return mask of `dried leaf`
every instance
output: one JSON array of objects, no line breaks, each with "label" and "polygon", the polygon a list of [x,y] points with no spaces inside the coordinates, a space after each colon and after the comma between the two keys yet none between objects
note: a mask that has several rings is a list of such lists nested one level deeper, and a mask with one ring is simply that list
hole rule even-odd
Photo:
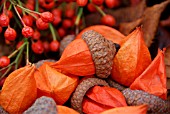
[{"label": "dried leaf", "polygon": [[118,43],[118,45],[125,36],[121,33],[115,29],[104,25],[94,25],[86,28],[77,35],[76,38],[82,38],[82,34],[86,31],[91,30],[93,30],[99,33],[107,39],[113,41],[114,43]]},{"label": "dried leaf", "polygon": [[51,67],[47,64],[43,64],[35,73],[35,77],[38,90],[38,97],[45,96],[51,97],[55,100],[57,104],[64,104],[69,98],[72,93],[75,89],[78,83],[78,77],[72,76],[67,76],[59,72],[55,69]]},{"label": "dried leaf", "polygon": [[86,113],[99,113],[108,109],[110,109],[114,107],[120,107],[127,106],[126,102],[124,97],[120,91],[114,88],[106,87],[95,86],[87,92],[86,95],[88,98],[83,101],[83,112]]},{"label": "dried leaf", "polygon": [[84,76],[91,75],[95,74],[95,68],[92,58],[91,54],[87,46],[87,45],[83,39],[77,39],[73,41],[65,48],[65,49],[59,61],[53,64],[52,67],[56,69],[59,69],[66,72],[70,74],[81,76]]},{"label": "dried leaf", "polygon": [[165,66],[164,61],[164,52],[160,50],[159,50],[158,54],[152,62],[141,75],[137,78],[136,79],[131,85],[130,88],[133,90],[142,90],[154,95],[155,95],[163,99],[167,99],[167,95],[166,80]]},{"label": "dried leaf", "polygon": [[138,28],[135,30],[125,38],[122,40],[121,47],[114,58],[113,63],[112,76],[111,74],[112,79],[113,79],[121,84],[126,86],[130,86],[133,82],[147,67],[151,62],[151,59],[150,54],[147,47],[146,46],[143,40],[143,34],[140,28]]},{"label": "dried leaf", "polygon": [[104,111],[105,112],[99,113],[102,114],[147,114],[147,105],[140,105],[138,106],[129,106],[116,108]]},{"label": "dried leaf", "polygon": [[0,105],[8,112],[14,114],[20,114],[25,111],[28,107],[30,107],[32,103],[36,100],[37,95],[37,91],[36,84],[34,77],[35,66],[33,64],[32,66],[28,65],[26,66],[21,68],[17,70],[16,70],[9,75],[6,80],[3,86],[0,96]]},{"label": "dried leaf", "polygon": [[57,105],[57,109],[58,113],[56,114],[80,114],[78,112],[71,108],[65,106]]}]

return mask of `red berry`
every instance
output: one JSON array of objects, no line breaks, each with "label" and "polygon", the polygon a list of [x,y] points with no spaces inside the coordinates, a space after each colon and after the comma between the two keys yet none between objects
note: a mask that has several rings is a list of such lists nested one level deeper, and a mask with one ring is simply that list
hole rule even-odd
[{"label": "red berry", "polygon": [[22,35],[26,38],[32,37],[34,32],[34,31],[31,27],[27,26],[24,26],[22,29]]},{"label": "red berry", "polygon": [[119,6],[120,4],[120,0],[105,0],[105,3],[108,8],[114,8]]},{"label": "red berry", "polygon": [[93,3],[99,6],[103,4],[104,0],[92,0],[92,4]]},{"label": "red berry", "polygon": [[47,9],[52,9],[54,7],[55,3],[55,1],[54,0],[48,3],[45,2],[45,4],[44,2],[42,6]]},{"label": "red berry", "polygon": [[54,19],[54,17],[52,13],[48,12],[42,12],[44,13],[40,13],[42,14],[40,15],[42,20],[47,23],[50,22],[52,22]]},{"label": "red berry", "polygon": [[0,57],[0,67],[5,67],[9,65],[10,64],[10,60],[7,56],[4,56]]},{"label": "red berry", "polygon": [[7,9],[7,14],[10,19],[13,18],[13,14],[12,11],[8,10]]},{"label": "red berry", "polygon": [[54,16],[54,19],[52,23],[56,26],[57,25],[62,21],[62,18],[59,16]]},{"label": "red berry", "polygon": [[9,25],[9,21],[10,21],[8,16],[3,13],[0,15],[0,26],[5,27]]},{"label": "red berry", "polygon": [[24,15],[22,18],[25,24],[26,25],[31,27],[33,24],[33,18],[32,17],[28,15]]},{"label": "red berry", "polygon": [[18,48],[23,45],[24,41],[19,41],[16,46],[16,49],[20,49]]},{"label": "red berry", "polygon": [[0,34],[2,31],[2,27],[0,25]]},{"label": "red berry", "polygon": [[22,9],[20,7],[16,6],[16,8],[20,15],[22,14]]},{"label": "red berry", "polygon": [[66,32],[64,28],[59,28],[57,31],[59,35],[61,38],[65,36],[66,34]]},{"label": "red berry", "polygon": [[87,6],[87,9],[91,12],[96,12],[97,11],[93,3],[89,3]]},{"label": "red berry", "polygon": [[102,24],[110,26],[114,26],[116,23],[116,21],[114,17],[110,15],[106,15],[101,18],[101,22]]},{"label": "red berry", "polygon": [[[29,9],[34,11],[34,8],[35,10],[34,4],[26,3],[25,7]],[[30,0],[30,1],[31,1],[32,0]]]},{"label": "red berry", "polygon": [[83,7],[87,5],[88,0],[76,0],[77,5]]},{"label": "red berry", "polygon": [[14,41],[16,38],[17,34],[15,30],[16,29],[14,29],[10,27],[8,27],[5,32],[4,35],[5,39],[9,41]]},{"label": "red berry", "polygon": [[1,79],[0,82],[0,87],[2,87],[6,79],[6,77],[5,77]]},{"label": "red berry", "polygon": [[67,9],[65,12],[65,17],[70,18],[74,17],[75,13],[74,9]]},{"label": "red berry", "polygon": [[33,35],[32,39],[35,40],[39,40],[41,35],[39,31],[37,30],[35,30],[33,34]]},{"label": "red berry", "polygon": [[56,8],[52,10],[52,14],[55,16],[60,16],[61,18],[62,14],[62,10],[58,8]]},{"label": "red berry", "polygon": [[45,22],[40,18],[39,17],[36,21],[36,25],[39,30],[43,30],[48,29],[49,25],[49,24]]},{"label": "red berry", "polygon": [[44,52],[49,52],[50,50],[50,45],[46,40],[44,43],[43,41]]},{"label": "red berry", "polygon": [[57,52],[59,48],[59,44],[60,45],[58,41],[57,40],[53,40],[50,44],[50,50],[54,52]]},{"label": "red berry", "polygon": [[39,41],[32,43],[31,47],[33,52],[37,54],[42,54],[44,52],[44,48],[42,43],[39,39]]},{"label": "red berry", "polygon": [[64,21],[63,19],[62,27],[66,29],[71,28],[73,24],[71,20],[69,19],[65,19]]}]

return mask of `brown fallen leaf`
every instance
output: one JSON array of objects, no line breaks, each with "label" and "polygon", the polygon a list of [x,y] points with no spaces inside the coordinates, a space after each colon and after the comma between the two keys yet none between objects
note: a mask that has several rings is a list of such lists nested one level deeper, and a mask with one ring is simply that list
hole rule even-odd
[{"label": "brown fallen leaf", "polygon": [[170,0],[168,0],[159,4],[157,4],[151,7],[146,8],[146,9],[143,14],[140,21],[140,19],[139,19],[132,22],[126,23],[124,23],[120,24],[120,29],[119,29],[122,33],[127,34],[128,34],[137,27],[137,26],[142,25],[142,29],[144,33],[144,39],[147,46],[148,48],[152,44],[153,40],[155,37],[158,27],[161,14],[169,3],[170,3]]}]

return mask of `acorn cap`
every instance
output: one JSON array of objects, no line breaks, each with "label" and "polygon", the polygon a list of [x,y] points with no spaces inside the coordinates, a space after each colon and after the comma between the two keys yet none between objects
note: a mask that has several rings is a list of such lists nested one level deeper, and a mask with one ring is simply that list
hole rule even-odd
[{"label": "acorn cap", "polygon": [[102,35],[97,32],[93,30],[89,30],[87,31],[82,34],[82,38],[87,44],[90,51],[92,55],[92,56],[95,66],[96,73],[97,77],[102,78],[107,78],[111,73],[113,63],[113,59],[116,52],[115,44],[112,41],[108,40],[102,36]]},{"label": "acorn cap", "polygon": [[60,56],[61,56],[64,50],[67,46],[68,44],[72,42],[75,38],[75,35],[69,35],[65,36],[60,42],[60,46],[59,48]]},{"label": "acorn cap", "polygon": [[10,114],[8,113],[7,113],[0,105],[0,114]]},{"label": "acorn cap", "polygon": [[123,90],[122,92],[125,97],[126,101],[128,105],[133,106],[145,104],[149,105],[148,106],[148,113],[152,113],[155,114],[160,113],[165,114],[167,114],[165,113],[170,114],[170,101],[166,100],[164,100],[154,95],[148,93],[141,90],[132,90],[128,88],[128,89]]},{"label": "acorn cap", "polygon": [[95,78],[86,78],[88,79],[84,79],[77,87],[74,93],[73,94],[72,98],[71,99],[71,104],[72,108],[73,108],[77,111],[81,113],[82,113],[82,104],[83,98],[88,90],[92,87],[96,85],[107,86],[109,86],[107,82],[101,79]]},{"label": "acorn cap", "polygon": [[39,61],[35,63],[36,68],[38,68],[45,62],[55,62],[55,60],[51,59],[48,59],[44,60],[39,60]]},{"label": "acorn cap", "polygon": [[107,78],[106,80],[110,87],[112,87],[118,89],[120,91],[124,91],[122,90],[126,89],[126,87],[122,85],[121,85],[110,78]]},{"label": "acorn cap", "polygon": [[52,98],[44,96],[43,96],[39,98],[38,98],[32,106],[26,110],[23,114],[57,114],[56,104],[54,100]]}]

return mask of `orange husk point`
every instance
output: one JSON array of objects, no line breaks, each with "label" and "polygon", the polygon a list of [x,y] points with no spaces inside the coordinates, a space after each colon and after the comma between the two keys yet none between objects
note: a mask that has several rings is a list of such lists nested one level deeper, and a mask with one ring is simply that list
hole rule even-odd
[{"label": "orange husk point", "polygon": [[111,76],[112,78],[113,79],[121,84],[126,86],[130,86],[133,82],[147,67],[151,62],[151,59],[149,51],[144,42],[143,37],[143,33],[140,28],[136,28],[136,30],[135,30],[124,39],[122,40],[121,47],[114,58],[113,63],[113,67]]},{"label": "orange husk point", "polygon": [[120,107],[107,110],[99,114],[147,114],[147,105],[141,105],[139,106],[132,106]]},{"label": "orange husk point", "polygon": [[28,108],[29,108],[36,99],[37,97],[37,91],[36,84],[34,76],[35,66],[33,65],[28,65],[26,66],[16,70],[9,75],[6,79],[4,84],[2,88],[2,90],[0,94],[0,106],[2,106],[8,113],[13,114],[21,114]]},{"label": "orange husk point", "polygon": [[166,81],[167,81],[165,69],[164,58],[164,52],[165,50],[161,51],[163,50],[158,50],[158,54],[157,55],[152,62],[141,75],[137,78],[136,79],[131,85],[130,88],[134,90],[136,89],[138,90],[142,90],[147,92],[151,94],[153,94],[165,100],[167,99],[167,94]]},{"label": "orange husk point", "polygon": [[37,69],[34,75],[36,80],[38,95],[38,97],[45,96],[46,96],[50,97],[54,99],[58,105],[62,105],[63,104],[68,100],[72,93],[75,89],[78,83],[78,77],[71,75],[68,76],[63,74],[59,72],[55,69],[51,67],[47,64],[43,64],[39,69]]},{"label": "orange husk point", "polygon": [[56,114],[80,114],[78,112],[71,108],[65,106],[59,105],[57,105],[57,111],[58,113]]},{"label": "orange husk point", "polygon": [[120,44],[121,41],[125,36],[117,30],[111,27],[110,27],[103,25],[94,25],[86,28],[82,31],[76,36],[76,39],[81,38],[83,37],[81,37],[84,32],[89,30],[93,30],[99,33],[107,39],[113,41],[115,43]]},{"label": "orange husk point", "polygon": [[83,112],[86,113],[92,113],[97,114],[106,110],[116,107],[120,107],[127,106],[126,101],[122,93],[118,90],[114,88],[109,87],[105,87],[95,86],[89,90],[86,94],[86,96],[83,100]]},{"label": "orange husk point", "polygon": [[58,69],[69,74],[71,74],[79,76],[86,76],[95,74],[95,67],[92,58],[91,54],[87,45],[83,39],[77,39],[73,41],[66,47],[66,48],[63,53],[59,61],[58,61],[52,65],[51,66],[56,69]]}]

